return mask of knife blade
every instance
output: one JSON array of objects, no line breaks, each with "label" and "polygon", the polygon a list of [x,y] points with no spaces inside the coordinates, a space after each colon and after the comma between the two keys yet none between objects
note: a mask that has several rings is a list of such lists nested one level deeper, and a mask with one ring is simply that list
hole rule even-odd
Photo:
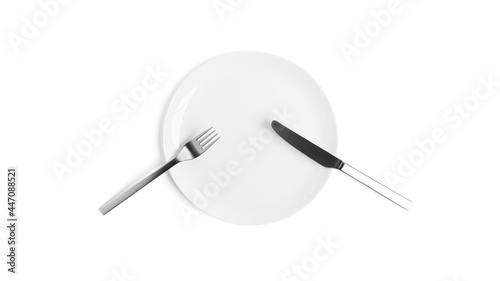
[{"label": "knife blade", "polygon": [[284,140],[292,146],[316,162],[325,167],[337,169],[343,172],[351,177],[394,203],[407,210],[411,209],[413,204],[410,200],[359,171],[323,149],[298,134],[277,121],[273,120],[270,125],[276,133]]},{"label": "knife blade", "polygon": [[323,166],[330,168],[341,169],[344,164],[342,161],[333,155],[291,130],[274,119],[271,124],[274,131],[282,138],[291,145],[304,154]]}]

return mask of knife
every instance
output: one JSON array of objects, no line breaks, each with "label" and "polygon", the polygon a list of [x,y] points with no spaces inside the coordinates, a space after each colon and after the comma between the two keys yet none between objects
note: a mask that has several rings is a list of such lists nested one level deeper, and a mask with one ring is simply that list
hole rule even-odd
[{"label": "knife", "polygon": [[293,147],[301,152],[324,167],[337,169],[373,190],[394,203],[407,210],[411,209],[413,203],[408,199],[359,171],[323,149],[301,136],[274,119],[271,123],[273,130],[282,138]]}]

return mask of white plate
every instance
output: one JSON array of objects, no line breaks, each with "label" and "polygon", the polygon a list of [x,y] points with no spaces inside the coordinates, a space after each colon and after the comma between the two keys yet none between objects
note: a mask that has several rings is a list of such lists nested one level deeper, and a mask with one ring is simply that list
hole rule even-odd
[{"label": "white plate", "polygon": [[256,52],[235,52],[219,56],[200,65],[185,77],[175,91],[164,117],[163,138],[162,142],[165,159],[170,159],[176,149],[188,140],[210,126],[214,127],[222,138],[204,154],[195,160],[179,164],[169,171],[175,183],[185,196],[196,206],[212,216],[228,222],[240,224],[265,224],[285,218],[298,211],[314,198],[328,178],[330,170],[322,167],[291,147],[272,131],[270,123],[274,118],[297,131],[330,152],[335,153],[337,140],[334,116],[328,101],[320,87],[306,72],[291,62],[273,55]]}]

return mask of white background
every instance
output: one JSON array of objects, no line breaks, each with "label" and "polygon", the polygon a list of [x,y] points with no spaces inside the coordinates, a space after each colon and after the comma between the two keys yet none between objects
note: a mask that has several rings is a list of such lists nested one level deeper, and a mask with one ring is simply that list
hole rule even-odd
[{"label": "white background", "polygon": [[[500,279],[499,176],[500,143],[499,124],[500,88],[455,129],[443,120],[443,113],[474,93],[480,74],[500,81],[499,5],[494,1],[400,1],[402,10],[348,63],[339,46],[343,41],[352,45],[356,27],[362,28],[373,19],[370,12],[385,9],[390,1],[290,1],[230,1],[236,6],[220,18],[210,1],[74,1],[64,5],[35,36],[20,46],[17,54],[9,39],[11,32],[21,34],[23,16],[30,19],[41,9],[37,1],[2,1],[0,5],[0,75],[1,113],[0,167],[17,166],[19,170],[19,274],[14,276],[1,266],[1,280],[281,280],[282,274],[311,255],[317,245],[316,239],[329,236],[341,246],[309,276],[309,280],[496,280]],[[167,174],[160,177],[118,209],[104,217],[96,210],[110,195],[160,162],[160,121],[171,91],[186,72],[207,59],[222,53],[237,50],[265,51],[288,59],[302,67],[315,78],[328,96],[337,119],[339,139],[338,156],[383,182],[385,172],[396,172],[400,159],[417,150],[414,141],[429,137],[434,128],[444,128],[448,137],[414,172],[394,188],[415,201],[414,209],[406,212],[334,170],[320,194],[304,210],[282,221],[262,226],[242,226],[225,223],[201,213],[192,217],[189,224],[182,217],[178,204],[188,205]],[[70,173],[65,174],[61,183],[50,166],[53,161],[64,163],[66,145],[74,147],[83,138],[82,131],[96,128],[100,120],[110,115],[116,128]],[[124,120],[117,119],[109,105],[140,82],[146,74],[145,68],[158,64],[171,75]],[[7,229],[0,229],[1,255],[5,258]],[[6,215],[5,195],[1,195],[1,216]],[[124,272],[128,277],[120,279],[115,274]]]}]

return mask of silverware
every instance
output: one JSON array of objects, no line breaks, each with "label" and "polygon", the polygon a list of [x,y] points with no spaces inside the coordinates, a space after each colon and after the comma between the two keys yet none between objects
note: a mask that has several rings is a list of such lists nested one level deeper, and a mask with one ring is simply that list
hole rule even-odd
[{"label": "silverware", "polygon": [[189,141],[180,148],[173,159],[167,163],[156,169],[154,171],[118,193],[111,198],[99,208],[100,212],[104,215],[120,204],[156,178],[180,162],[191,160],[196,158],[209,149],[219,138],[217,132],[211,127],[198,135]]},{"label": "silverware", "polygon": [[408,199],[357,170],[343,161],[314,144],[288,128],[277,121],[273,120],[271,124],[274,131],[287,142],[292,146],[307,156],[323,166],[329,168],[334,168],[339,170],[383,196],[406,210],[410,209],[413,203]]}]

